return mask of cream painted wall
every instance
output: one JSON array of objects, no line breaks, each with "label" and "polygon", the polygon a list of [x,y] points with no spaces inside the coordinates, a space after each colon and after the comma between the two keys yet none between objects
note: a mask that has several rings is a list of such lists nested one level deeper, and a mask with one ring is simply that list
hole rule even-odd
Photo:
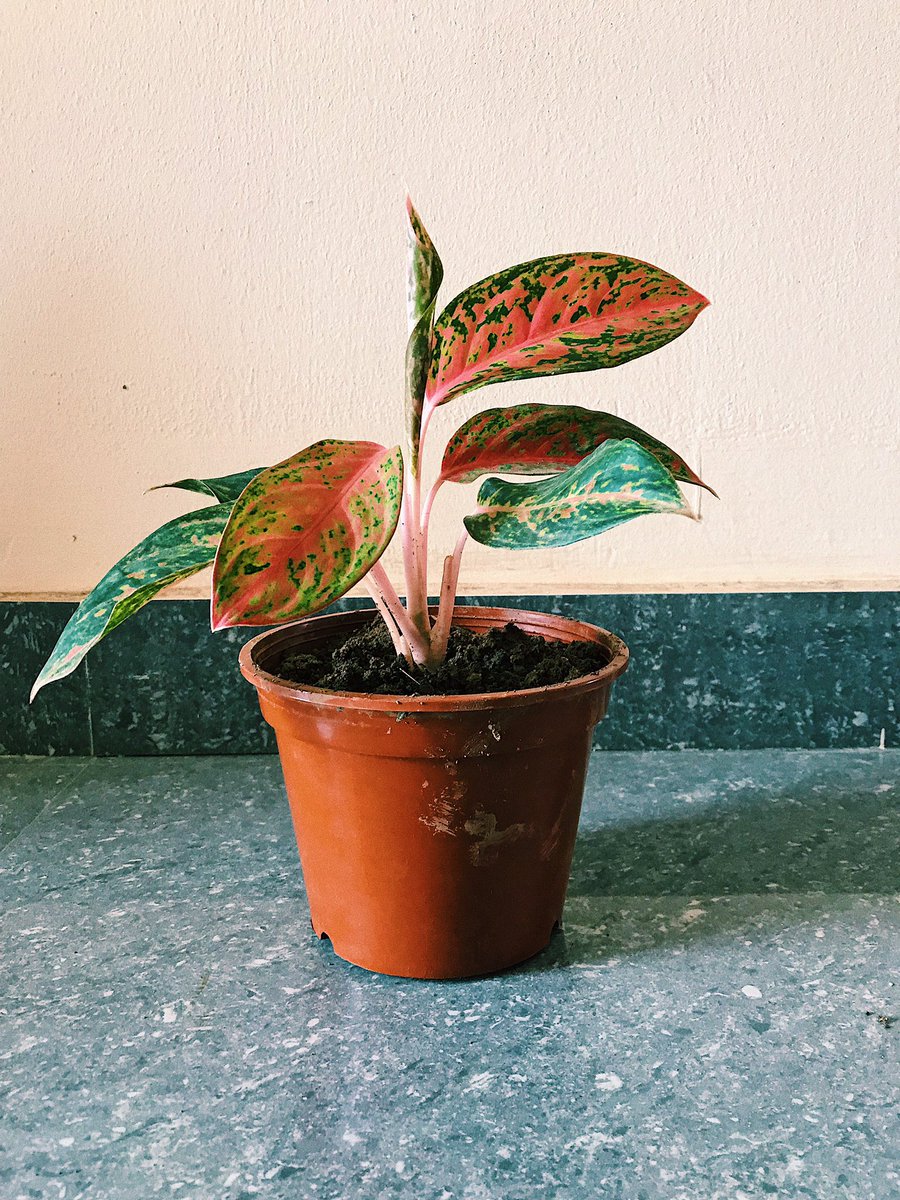
[{"label": "cream painted wall", "polygon": [[[896,9],[887,1],[631,0],[603,3],[350,0],[12,2],[3,7],[0,88],[5,147],[2,190],[2,433],[0,590],[17,595],[84,592],[124,550],[191,502],[147,487],[186,474],[219,474],[279,459],[325,434],[398,441],[404,339],[403,194],[408,186],[446,263],[445,300],[467,282],[528,257],[568,249],[618,250],[658,263],[702,290],[714,303],[682,340],[617,371],[501,386],[444,408],[434,432],[447,434],[480,405],[546,399],[616,410],[672,443],[721,492],[721,502],[702,496],[702,523],[648,517],[579,547],[529,556],[471,547],[463,568],[467,588],[516,591],[729,586],[887,586],[900,575],[897,376]],[[472,492],[447,487],[437,508],[434,546],[448,547]]]}]

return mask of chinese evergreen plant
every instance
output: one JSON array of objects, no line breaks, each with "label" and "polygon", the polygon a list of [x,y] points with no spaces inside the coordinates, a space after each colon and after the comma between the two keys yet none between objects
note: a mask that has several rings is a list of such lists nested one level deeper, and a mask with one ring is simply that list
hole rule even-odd
[{"label": "chinese evergreen plant", "polygon": [[[590,252],[547,256],[501,271],[465,289],[435,317],[443,265],[418,215],[408,200],[408,320],[404,446],[389,448],[367,441],[322,440],[275,465],[217,478],[185,479],[166,485],[204,494],[217,502],[165,523],[118,562],[79,606],[66,626],[31,693],[71,673],[92,647],[165,587],[213,563],[212,628],[275,625],[315,614],[364,580],[400,654],[421,668],[437,665],[446,653],[463,549],[469,537],[485,545],[519,549],[569,545],[648,512],[692,515],[676,481],[706,486],[669,447],[622,418],[573,406],[523,404],[481,412],[464,423],[447,442],[439,474],[423,496],[422,451],[434,412],[457,397],[493,383],[614,367],[658,349],[688,329],[708,301],[694,289],[658,268],[626,256]],[[493,475],[481,483],[476,506],[444,567],[437,610],[429,610],[426,566],[430,517],[438,490],[446,483],[468,483],[491,473],[542,478],[513,483]],[[405,583],[404,604],[379,559],[399,528]]]}]

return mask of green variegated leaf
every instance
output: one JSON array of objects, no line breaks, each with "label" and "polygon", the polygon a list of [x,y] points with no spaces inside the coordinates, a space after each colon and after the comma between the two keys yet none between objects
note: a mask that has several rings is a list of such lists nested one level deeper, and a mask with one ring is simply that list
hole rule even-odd
[{"label": "green variegated leaf", "polygon": [[573,253],[540,258],[489,277],[461,292],[437,317],[426,403],[436,407],[463,393],[496,382],[613,367],[660,348],[686,330],[708,302],[690,286],[655,266],[625,256],[597,253]]},{"label": "green variegated leaf", "polygon": [[575,465],[607,439],[631,439],[651,452],[678,480],[695,484],[712,491],[673,450],[635,425],[615,415],[573,406],[525,404],[502,409],[492,409],[476,414],[453,435],[445,450],[440,476],[441,481],[470,482],[489,472],[516,474],[548,474]]},{"label": "green variegated leaf", "polygon": [[411,471],[418,474],[419,433],[421,425],[423,401],[430,364],[433,338],[433,320],[437,295],[443,276],[443,268],[436,250],[410,199],[407,197],[407,239],[408,249],[407,298],[409,337],[406,352],[406,419]]},{"label": "green variegated leaf", "polygon": [[592,537],[642,514],[656,513],[693,516],[670,472],[650,452],[630,439],[606,441],[578,464],[561,473],[533,483],[511,483],[491,477],[481,485],[478,495],[479,512],[465,518],[466,528],[474,540],[487,545],[516,549],[564,546]]},{"label": "green variegated leaf", "polygon": [[389,450],[370,442],[323,440],[261,473],[241,493],[222,537],[214,568],[212,626],[217,629],[229,626],[278,624],[317,612],[349,590],[375,564],[393,536],[399,515],[402,489],[402,455],[399,447]]},{"label": "green variegated leaf", "polygon": [[264,468],[257,468],[225,476],[204,479],[194,478],[187,478],[154,487],[148,490],[159,490],[163,488],[177,488],[211,496],[221,502],[236,500],[247,485]]},{"label": "green variegated leaf", "polygon": [[217,546],[232,507],[230,502],[198,510],[174,519],[155,531],[127,554],[111,569],[78,607],[64,629],[51,655],[34,684],[31,696],[32,701],[44,684],[61,679],[73,672],[91,648],[165,587],[195,573],[213,562]]}]

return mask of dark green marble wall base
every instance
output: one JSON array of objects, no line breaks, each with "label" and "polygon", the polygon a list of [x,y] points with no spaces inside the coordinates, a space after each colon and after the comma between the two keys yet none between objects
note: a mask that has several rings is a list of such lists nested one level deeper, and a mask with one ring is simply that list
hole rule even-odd
[{"label": "dark green marble wall base", "polygon": [[[466,598],[465,603],[496,604],[557,612],[598,623],[622,635],[632,651],[631,667],[616,687],[608,717],[598,729],[597,742],[611,749],[867,748],[899,743],[895,698],[900,692],[900,606],[897,593],[879,592],[772,593],[532,596]],[[152,603],[100,644],[72,677],[47,687],[29,708],[29,687],[74,606],[60,603],[0,603],[0,754],[152,755],[273,752],[274,738],[259,716],[255,695],[236,670],[237,651],[252,631],[238,629],[210,635],[207,604],[198,600]],[[365,602],[346,601],[335,607],[361,607]]]}]

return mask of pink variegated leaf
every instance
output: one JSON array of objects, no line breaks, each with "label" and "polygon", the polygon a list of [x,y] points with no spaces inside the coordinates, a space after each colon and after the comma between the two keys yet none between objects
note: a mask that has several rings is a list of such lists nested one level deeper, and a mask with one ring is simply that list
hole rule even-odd
[{"label": "pink variegated leaf", "polygon": [[592,411],[578,406],[524,404],[506,408],[491,409],[476,414],[461,426],[451,438],[445,450],[440,475],[441,481],[470,482],[489,472],[524,475],[553,473],[575,465],[608,439],[631,439],[653,454],[678,480],[698,485],[715,494],[673,450],[632,423],[612,414]]},{"label": "pink variegated leaf", "polygon": [[214,565],[212,629],[238,625],[264,625],[282,623],[317,612],[349,590],[374,565],[390,541],[397,525],[402,491],[402,458],[399,446],[391,450],[370,442],[323,440],[257,475],[240,494],[224,531]]},{"label": "pink variegated leaf", "polygon": [[625,256],[598,253],[575,253],[543,257],[490,276],[460,293],[435,320],[434,345],[426,402],[434,408],[461,394],[495,382],[614,367],[658,349],[685,331],[708,302],[698,291],[659,268]]}]

